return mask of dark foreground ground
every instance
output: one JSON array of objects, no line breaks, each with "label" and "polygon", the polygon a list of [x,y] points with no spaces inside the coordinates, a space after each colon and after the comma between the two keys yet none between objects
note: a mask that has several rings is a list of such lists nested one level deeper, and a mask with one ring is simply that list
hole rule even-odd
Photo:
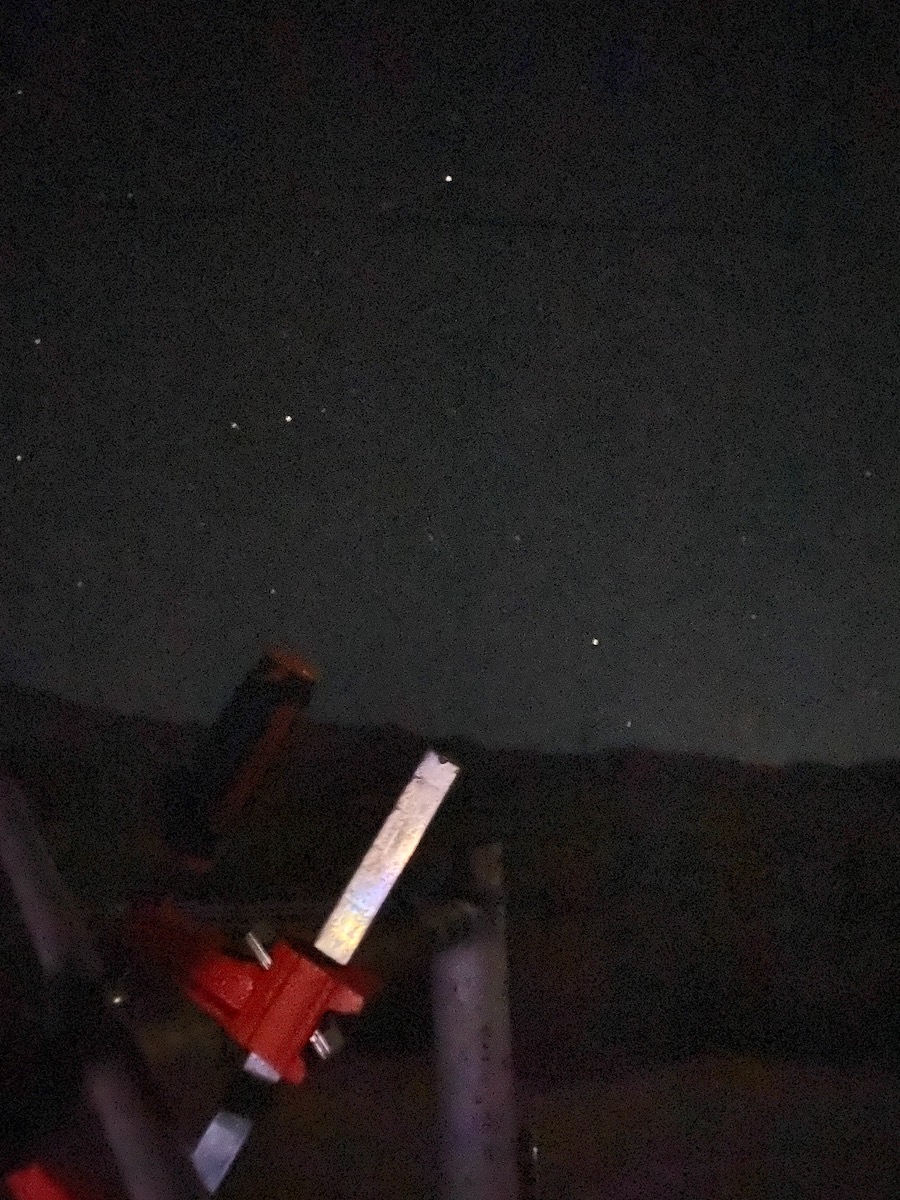
[{"label": "dark foreground ground", "polygon": [[[676,1063],[654,1063],[611,1054],[605,1061],[571,1063],[572,1082],[523,1079],[522,1108],[539,1150],[538,1196],[543,1200],[894,1200],[900,1195],[900,1080],[883,1070],[746,1056],[703,1056]],[[229,1200],[411,1200],[434,1195],[435,1099],[429,1056],[369,1056],[350,1049],[303,1088],[281,1090],[271,1113],[261,1124],[222,1196]],[[196,1020],[147,1030],[145,1043],[184,1131],[192,1136],[203,1126],[224,1079],[216,1034],[203,1037]]]},{"label": "dark foreground ground", "polygon": [[[540,1160],[540,1200],[795,1200],[897,1200],[900,1195],[900,1022],[898,1018],[900,875],[900,764],[766,767],[631,750],[582,758],[488,751],[462,744],[448,748],[464,766],[464,783],[422,848],[421,863],[363,947],[395,979],[340,1058],[300,1089],[282,1089],[222,1197],[402,1200],[433,1195],[435,1118],[422,955],[405,936],[415,925],[417,890],[426,895],[447,847],[490,836],[505,842],[509,877],[511,990],[523,1121],[533,1127]],[[129,896],[160,869],[153,836],[162,777],[188,759],[198,732],[76,709],[49,698],[0,688],[0,764],[24,784],[60,869],[88,913]],[[314,725],[294,751],[290,772],[225,854],[213,891],[264,909],[276,897],[329,906],[422,749],[419,740],[403,731],[346,730]],[[224,1087],[223,1045],[215,1030],[183,1008],[147,1005],[134,998],[135,1021],[186,1144],[205,1126]],[[101,1151],[85,1132],[77,1150],[98,1163]]]}]

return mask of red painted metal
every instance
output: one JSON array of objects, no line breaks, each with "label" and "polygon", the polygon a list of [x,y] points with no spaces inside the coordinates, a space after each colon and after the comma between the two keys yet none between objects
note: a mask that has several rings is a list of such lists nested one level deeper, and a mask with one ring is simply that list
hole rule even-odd
[{"label": "red painted metal", "polygon": [[75,1200],[74,1193],[57,1180],[40,1164],[35,1163],[19,1169],[6,1176],[5,1185],[14,1200]]},{"label": "red painted metal", "polygon": [[298,1085],[306,1076],[303,1050],[327,1013],[357,1014],[381,986],[372,972],[355,966],[338,966],[302,953],[282,940],[270,947],[271,965],[266,968],[255,962],[238,959],[226,951],[223,937],[193,921],[168,901],[135,909],[129,930],[132,944],[152,963],[178,985],[181,991],[245,1050],[260,1057],[285,1080]]},{"label": "red painted metal", "polygon": [[52,1173],[41,1163],[33,1163],[8,1174],[3,1182],[13,1200],[108,1200],[107,1196],[93,1185],[81,1180],[74,1182],[69,1180],[63,1181]]},{"label": "red painted metal", "polygon": [[[296,655],[278,648],[269,648],[255,671],[255,677],[274,688],[287,688],[291,697],[273,705],[264,732],[241,763],[222,800],[218,811],[211,815],[215,832],[220,834],[237,821],[241,812],[261,786],[265,778],[276,771],[280,759],[287,749],[291,733],[299,717],[308,703],[311,690],[318,678],[315,669]],[[298,684],[304,685],[306,690],[295,694]]]},{"label": "red painted metal", "polygon": [[244,810],[263,794],[268,780],[275,779],[282,768],[294,733],[309,703],[318,675],[314,668],[293,653],[279,648],[268,648],[254,668],[250,670],[195,751],[193,766],[179,783],[173,782],[167,797],[163,836],[183,867],[199,875],[213,868],[220,839],[238,820]]}]

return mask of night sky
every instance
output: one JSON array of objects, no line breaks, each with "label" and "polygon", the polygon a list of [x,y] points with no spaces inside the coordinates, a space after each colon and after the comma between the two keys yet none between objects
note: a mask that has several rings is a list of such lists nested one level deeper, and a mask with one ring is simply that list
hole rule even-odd
[{"label": "night sky", "polygon": [[900,152],[900,25],[889,4],[773,3],[381,5],[167,4],[154,0],[102,5],[18,2],[7,14],[2,46],[0,292],[0,670],[9,679],[113,710],[210,720],[265,643],[285,642],[323,669],[314,714],[344,723],[399,721],[422,733],[588,751],[626,742],[774,761],[800,757],[840,760],[900,754],[898,297],[897,168]]}]

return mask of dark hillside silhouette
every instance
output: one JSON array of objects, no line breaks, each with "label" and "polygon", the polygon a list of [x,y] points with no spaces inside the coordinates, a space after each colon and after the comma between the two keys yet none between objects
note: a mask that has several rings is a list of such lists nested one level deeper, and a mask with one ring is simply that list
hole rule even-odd
[{"label": "dark hillside silhouette", "polygon": [[[453,846],[496,837],[505,842],[510,888],[510,944],[515,1027],[525,1057],[540,1071],[541,1046],[554,1045],[554,1057],[580,1062],[624,1049],[673,1059],[710,1050],[895,1060],[898,1043],[897,998],[900,968],[896,923],[900,908],[900,766],[876,762],[845,768],[800,763],[780,768],[632,748],[585,756],[487,750],[473,743],[448,741],[440,747],[460,761],[465,773],[386,910],[381,926],[403,930],[441,890]],[[87,710],[42,695],[8,687],[0,692],[0,763],[29,789],[62,870],[86,904],[103,906],[146,886],[165,870],[155,835],[159,781],[187,760],[199,730]],[[310,722],[294,747],[288,772],[237,831],[202,895],[223,902],[304,902],[328,909],[421,753],[423,740],[400,728],[344,728]],[[389,1050],[394,1038],[407,1049],[427,1041],[427,987],[408,958],[361,1038]]]}]

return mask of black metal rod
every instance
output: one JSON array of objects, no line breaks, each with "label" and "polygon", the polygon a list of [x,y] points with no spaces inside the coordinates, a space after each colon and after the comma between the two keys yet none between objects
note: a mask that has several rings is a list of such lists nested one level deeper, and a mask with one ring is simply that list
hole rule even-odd
[{"label": "black metal rod", "polygon": [[[89,980],[100,981],[103,970],[98,954],[31,815],[25,795],[16,781],[0,776],[0,857],[44,973],[51,976],[73,969]],[[131,1200],[192,1200],[202,1194],[173,1138],[168,1135],[144,1101],[141,1088],[123,1054],[114,1052],[86,1065],[85,1089],[88,1102],[99,1120]]]}]

